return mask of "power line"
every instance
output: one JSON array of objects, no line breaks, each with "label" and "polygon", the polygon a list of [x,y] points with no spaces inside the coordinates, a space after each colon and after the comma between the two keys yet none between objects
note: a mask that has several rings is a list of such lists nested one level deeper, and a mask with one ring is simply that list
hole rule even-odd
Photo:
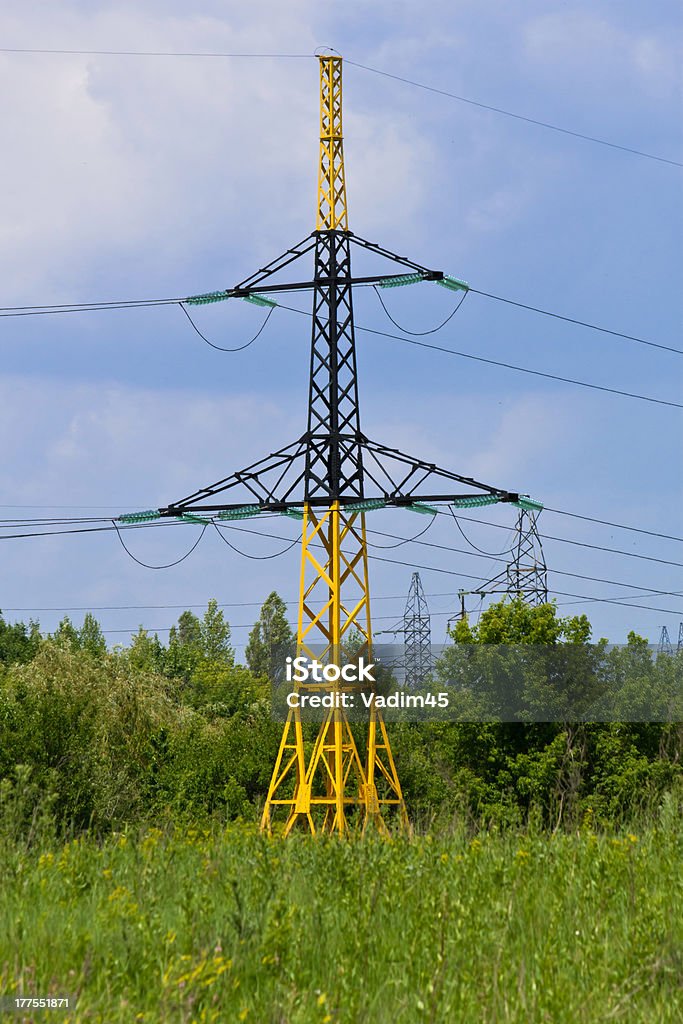
[{"label": "power line", "polygon": [[625,530],[644,534],[658,538],[671,540],[679,542],[683,542],[683,538],[658,532],[621,524],[619,524],[575,513],[545,507],[544,511],[579,519],[595,523]]},{"label": "power line", "polygon": [[[636,559],[649,561],[673,567],[683,567],[683,563],[638,553],[617,549],[603,545],[593,544],[589,542],[560,537],[544,533],[538,535],[544,540],[548,540],[615,554]],[[509,530],[508,525],[493,523],[488,520],[480,520],[470,517],[457,515],[453,512],[453,517],[466,542],[476,549],[475,545],[466,537],[459,525],[458,520],[463,519],[479,524],[501,529]],[[479,550],[485,555],[490,553]],[[447,513],[439,512],[439,514],[446,515]],[[507,553],[504,551],[497,554]]]},{"label": "power line", "polygon": [[407,338],[376,330],[356,325],[356,330],[371,333],[412,345],[437,351],[458,357],[504,368],[556,381],[646,402],[676,408],[683,409],[683,403],[680,403],[626,391],[545,372],[463,352],[412,338]]},{"label": "power line", "polygon": [[[653,594],[662,595],[668,595],[670,592],[650,587],[646,587],[629,583],[580,574],[565,570],[548,569],[549,572],[573,578],[625,587],[641,591],[647,591]],[[425,546],[457,554],[465,554],[472,558],[490,557],[492,561],[504,563],[506,559],[495,556],[490,556],[455,548],[451,546],[428,541],[416,540],[413,542],[420,546]],[[366,530],[367,534],[389,537],[395,537],[396,535],[375,530]]]},{"label": "power line", "polygon": [[437,94],[482,109],[509,117],[589,142],[648,159],[678,167],[683,167],[683,163],[678,161],[616,143],[597,137],[572,130],[547,122],[478,101],[410,79],[359,63],[349,59],[345,59],[345,63],[380,76],[395,80],[432,93]]},{"label": "power line", "polygon": [[470,287],[469,291],[475,294],[559,320],[575,325],[581,326],[589,329],[615,337],[631,341],[647,346],[683,355],[683,349],[656,343],[640,337],[631,335],[547,310],[481,290]]},{"label": "power line", "polygon": [[404,333],[416,337],[430,335],[438,332],[444,328],[451,320],[459,310],[468,294],[469,289],[463,292],[450,314],[436,327],[428,330],[418,332],[406,329],[395,320],[389,311],[377,287],[373,285],[373,289],[386,315],[392,324],[398,329]]},{"label": "power line", "polygon": [[[28,306],[16,306],[0,307],[0,317],[25,316],[65,312],[70,313],[114,309],[142,308],[177,304],[182,305],[188,297],[170,297],[157,299],[106,300],[88,303],[36,304]],[[572,317],[468,286],[468,291],[475,294],[559,320],[618,338],[635,342],[650,347],[683,355],[683,349],[658,343],[576,318]],[[296,309],[277,303],[283,308],[309,316],[308,311]],[[385,311],[394,324],[405,333],[413,333],[402,328],[393,320],[385,306]],[[356,287],[374,287],[360,284]],[[433,333],[440,328],[423,333]],[[449,316],[442,326],[446,324],[451,317]],[[451,315],[457,311],[458,305]]]},{"label": "power line", "polygon": [[196,540],[186,553],[177,559],[169,563],[160,565],[152,565],[144,562],[137,558],[129,549],[123,540],[119,526],[113,520],[113,527],[122,546],[127,555],[135,562],[139,565],[145,568],[155,570],[167,569],[176,566],[187,559],[193,553],[200,543],[203,538],[209,523],[205,524]]},{"label": "power line", "polygon": [[[139,561],[126,547],[122,540],[120,527],[114,523],[114,525],[28,533],[6,535],[0,539],[13,539],[18,537],[45,536],[68,534],[116,531],[120,541],[131,558],[147,568],[155,569],[169,568],[179,562],[175,562],[160,566],[151,566]],[[377,530],[366,530],[367,534],[385,537],[396,540],[401,544],[408,543],[431,547],[457,554],[464,554],[470,557],[492,557],[492,561],[504,561],[504,559],[431,542],[418,539],[424,531],[414,537],[407,538]],[[575,573],[565,570],[552,569],[551,572],[559,575],[649,592],[653,594],[669,594],[670,592],[650,587]],[[290,538],[241,527],[220,524],[226,529],[232,529],[288,543],[288,547],[276,554],[265,556],[248,555],[236,548],[219,532],[223,540],[239,554],[256,559],[278,557],[291,549],[298,540],[298,537],[290,543]],[[165,525],[190,525],[176,522],[141,524],[131,528],[146,528]],[[179,561],[189,556],[199,543],[206,527],[191,549]],[[664,564],[676,566],[681,563],[664,562]],[[582,546],[582,542],[574,542]],[[608,551],[613,549],[604,548]]]},{"label": "power line", "polygon": [[[572,137],[633,155],[678,167],[683,167],[681,162],[566,128],[489,104],[376,68],[345,58],[347,65],[466,104]],[[82,50],[76,49],[0,47],[2,53],[19,54],[148,57],[169,57],[223,59],[309,59],[313,54],[295,53],[255,53],[191,51]]]},{"label": "power line", "polygon": [[[563,511],[544,506],[544,512],[567,516],[619,529],[683,543],[683,538],[658,532],[623,524],[614,523],[575,513]],[[509,525],[494,523],[489,520],[475,518],[458,513],[457,518],[482,525],[508,530]],[[585,542],[577,541],[572,539],[553,536],[546,534],[541,534],[542,538],[582,546],[590,546]],[[626,555],[637,558],[648,558],[646,556],[607,547],[596,545],[597,549]]]},{"label": "power line", "polygon": [[271,306],[256,334],[247,342],[241,346],[231,347],[224,347],[216,344],[208,339],[199,329],[183,302],[179,302],[179,306],[189,321],[196,334],[208,345],[214,349],[223,352],[233,353],[242,351],[248,348],[258,339],[268,323],[271,317],[276,305]]},{"label": "power line", "polygon": [[[623,608],[635,608],[660,612],[677,616],[683,613],[675,610],[637,604],[624,604],[611,598],[600,598],[560,591],[549,587],[550,592],[559,596],[577,598],[584,601],[595,603],[617,604]],[[473,579],[482,582],[487,582],[484,578],[440,567],[419,565],[412,563],[378,556],[370,555],[370,559],[387,562],[425,571],[430,571],[457,577]],[[660,596],[680,596],[680,593],[657,591],[651,590],[652,594]]]},{"label": "power line", "polygon": [[88,312],[115,309],[124,309],[143,308],[179,304],[186,299],[179,297],[174,298],[112,301],[104,301],[89,303],[71,303],[56,305],[38,305],[19,307],[0,307],[0,317],[13,317]]},{"label": "power line", "polygon": [[[75,612],[153,610],[181,610],[206,609],[207,601],[195,603],[149,605],[81,606],[11,607],[0,609],[7,612]],[[237,602],[217,603],[218,608],[230,608],[263,607],[263,601],[253,601],[251,602]],[[373,602],[387,600],[405,600],[405,594],[372,596]],[[442,592],[426,595],[430,597],[446,597],[453,598],[458,595],[454,592]],[[297,606],[298,601],[283,601],[285,605]]]},{"label": "power line", "polygon": [[[580,514],[544,506],[544,511],[575,518],[619,529],[683,543],[683,537],[668,534],[604,520]],[[0,508],[23,508],[46,509],[56,508],[69,509],[101,509],[111,511],[125,509],[139,503],[127,501],[109,505],[0,505]],[[458,519],[509,531],[509,526],[492,522],[488,520],[476,518],[457,513]],[[72,517],[63,521],[71,523],[96,521],[111,522],[111,516],[96,518],[87,517]],[[543,534],[546,539],[582,545],[584,542]],[[647,557],[602,546],[601,550],[627,554],[632,557]],[[34,521],[29,519],[17,518],[8,521],[12,523],[22,524]],[[173,521],[169,521],[142,525],[179,525]],[[267,513],[261,513],[259,518],[271,518]]]},{"label": "power line", "polygon": [[170,57],[215,58],[248,58],[271,59],[290,59],[311,58],[312,53],[250,53],[228,52],[156,51],[108,50],[90,50],[39,48],[18,48],[0,47],[0,52],[20,54],[44,54],[67,55],[98,56]]},{"label": "power line", "polygon": [[[683,403],[679,403],[612,388],[558,375],[532,369],[489,358],[474,355],[431,343],[355,324],[355,330],[402,342],[407,344],[430,349],[473,361],[509,369],[524,373],[620,396],[666,406],[683,409]],[[311,318],[313,314],[304,310],[278,303],[279,307]]]}]

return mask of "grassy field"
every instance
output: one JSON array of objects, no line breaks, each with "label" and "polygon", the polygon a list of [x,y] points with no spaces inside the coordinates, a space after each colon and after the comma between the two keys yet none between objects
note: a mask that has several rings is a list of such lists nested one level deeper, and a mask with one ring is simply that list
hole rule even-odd
[{"label": "grassy field", "polygon": [[[86,836],[64,844],[0,843],[0,993],[78,995],[76,1012],[52,1011],[34,1016],[39,1021],[164,1022],[246,1021],[261,1024],[507,1022],[675,1024],[683,1015],[683,841],[673,814],[664,815],[659,825],[638,834],[595,835],[587,822],[578,834],[480,833],[475,837],[454,831],[408,839],[348,841],[294,837],[287,841],[263,838],[250,826],[157,830],[115,835],[100,843]],[[12,1013],[6,1020],[35,1019]]]}]

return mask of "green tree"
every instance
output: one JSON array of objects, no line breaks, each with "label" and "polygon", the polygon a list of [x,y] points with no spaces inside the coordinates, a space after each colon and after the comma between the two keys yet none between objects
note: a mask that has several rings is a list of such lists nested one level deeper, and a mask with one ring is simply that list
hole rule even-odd
[{"label": "green tree", "polygon": [[127,654],[131,666],[137,670],[156,673],[163,672],[165,663],[165,650],[156,632],[152,638],[141,625],[138,632],[132,635]]},{"label": "green tree", "polygon": [[105,638],[98,622],[92,614],[89,612],[85,615],[83,624],[81,628],[78,632],[78,646],[92,655],[92,656],[101,658],[105,655],[107,650]]},{"label": "green tree", "polygon": [[225,620],[223,611],[218,608],[217,601],[212,598],[209,603],[200,626],[200,642],[203,655],[208,661],[232,665],[234,661],[234,651],[231,645],[231,632],[229,624]]},{"label": "green tree", "polygon": [[520,597],[507,601],[503,600],[491,605],[482,613],[478,625],[471,627],[466,620],[458,620],[451,634],[456,643],[502,644],[555,644],[561,641],[585,644],[590,640],[591,626],[585,614],[569,617],[558,617],[555,603],[551,602],[535,606],[528,605]]},{"label": "green tree", "polygon": [[74,651],[80,649],[80,642],[78,632],[71,621],[68,615],[65,615],[59,624],[57,629],[53,635],[58,644]]},{"label": "green tree", "polygon": [[289,645],[293,643],[294,637],[286,617],[286,604],[274,590],[267,598],[262,607],[259,618],[249,636],[245,651],[247,662],[252,673],[261,676],[270,674],[271,664],[271,649],[278,645]]},{"label": "green tree", "polygon": [[191,611],[184,611],[179,618],[177,627],[173,625],[169,633],[169,643],[165,660],[165,670],[168,675],[188,682],[202,655],[201,622]]},{"label": "green tree", "polygon": [[22,622],[10,624],[6,623],[0,611],[0,664],[24,663],[31,661],[37,651],[41,638],[38,623],[31,620],[28,627]]}]

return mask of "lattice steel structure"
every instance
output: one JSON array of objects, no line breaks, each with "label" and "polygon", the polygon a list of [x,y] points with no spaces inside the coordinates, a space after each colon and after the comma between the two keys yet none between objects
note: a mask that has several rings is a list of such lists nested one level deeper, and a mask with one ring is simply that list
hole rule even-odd
[{"label": "lattice steel structure", "polygon": [[404,617],[403,629],[404,635],[404,652],[405,683],[409,686],[419,686],[429,678],[433,670],[433,662],[431,644],[431,624],[429,612],[419,573],[413,572]]},{"label": "lattice steel structure", "polygon": [[515,538],[508,563],[503,571],[494,577],[476,593],[504,593],[521,598],[526,604],[537,605],[548,603],[547,567],[538,528],[538,512],[522,508],[519,513],[515,529]]},{"label": "lattice steel structure", "polygon": [[[302,520],[302,537],[297,643],[299,653],[337,666],[349,657],[373,657],[365,517],[369,510],[391,506],[434,514],[424,502],[446,502],[463,508],[501,501],[540,507],[521,496],[449,471],[369,439],[361,430],[358,391],[352,293],[355,284],[376,283],[384,287],[416,281],[438,281],[453,290],[467,290],[466,284],[355,236],[348,228],[342,125],[342,59],[320,56],[320,149],[316,227],[312,234],[232,289],[191,298],[195,304],[237,297],[272,306],[271,293],[313,289],[313,310],[307,428],[303,436],[242,470],[161,509],[136,516],[172,516],[216,525],[274,511]],[[278,812],[284,812],[285,835],[299,823],[313,833],[322,830],[343,833],[352,825],[364,828],[371,822],[383,831],[388,813],[407,825],[405,805],[384,720],[373,707],[357,741],[343,708],[331,709],[310,746],[298,709],[292,709],[286,721],[262,817],[262,829],[270,831]],[[353,277],[350,253],[354,245],[400,265],[401,273]],[[271,279],[308,254],[314,257],[313,279],[277,284]]]},{"label": "lattice steel structure", "polygon": [[[662,628],[658,645],[658,653],[673,654],[673,646],[669,634],[667,626],[665,624]],[[679,627],[679,644],[681,637],[681,631]]]}]

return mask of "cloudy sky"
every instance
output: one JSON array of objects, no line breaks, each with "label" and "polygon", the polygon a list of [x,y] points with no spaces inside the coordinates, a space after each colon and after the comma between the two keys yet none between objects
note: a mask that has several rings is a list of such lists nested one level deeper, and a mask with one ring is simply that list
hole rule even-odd
[{"label": "cloudy sky", "polygon": [[[294,57],[122,56],[0,52],[4,157],[0,165],[2,307],[185,295],[235,284],[314,228],[318,118],[317,46],[332,46],[351,62],[647,153],[681,162],[682,18],[679,3],[591,2],[339,2],[262,0],[257,9],[226,0],[54,3],[6,0],[0,12],[0,36],[6,49],[310,55]],[[355,233],[464,279],[479,289],[667,345],[681,347],[681,169],[496,113],[346,64],[344,121],[350,224]],[[216,353],[195,335],[177,305],[159,308],[1,319],[3,464],[0,480],[1,518],[112,514],[165,504],[228,474],[300,435],[305,425],[309,327],[303,317],[277,309],[257,343],[239,354]],[[370,437],[501,487],[532,494],[551,508],[681,537],[681,409],[591,390],[358,332],[362,425]],[[239,645],[270,590],[296,601],[297,553],[263,561],[240,558],[208,533],[192,556],[174,569],[154,572],[132,563],[111,533],[3,541],[0,606],[8,619],[37,618],[51,630],[66,609],[94,608],[112,644],[141,624],[164,633],[184,607],[224,603]],[[545,541],[552,589],[563,612],[586,610],[598,635],[620,643],[631,627],[656,641],[663,623],[675,634],[683,615],[683,544],[545,511],[540,521]],[[678,403],[683,402],[683,357],[471,295],[447,328],[426,340],[466,353]],[[377,629],[388,629],[401,615],[413,567],[419,566],[439,642],[459,588],[474,589],[503,565],[475,552],[444,518],[423,539],[458,551],[410,544],[374,555],[371,580]],[[439,287],[422,285],[384,295],[394,318],[413,331],[430,329],[452,310],[455,297]],[[237,345],[253,336],[264,318],[259,308],[234,301],[198,311],[199,327],[218,344]],[[178,558],[196,539],[193,526],[127,534],[130,549],[143,561],[162,563]],[[465,524],[469,540],[493,555],[506,548],[514,511],[501,507]],[[297,525],[278,518],[267,523],[275,538],[235,532],[235,543],[252,556],[281,551]],[[400,537],[412,537],[424,523],[408,512],[377,512],[367,526]],[[395,333],[370,289],[356,298],[357,324]],[[649,556],[649,561],[565,543],[567,539]],[[373,544],[397,543],[375,533]]]}]

